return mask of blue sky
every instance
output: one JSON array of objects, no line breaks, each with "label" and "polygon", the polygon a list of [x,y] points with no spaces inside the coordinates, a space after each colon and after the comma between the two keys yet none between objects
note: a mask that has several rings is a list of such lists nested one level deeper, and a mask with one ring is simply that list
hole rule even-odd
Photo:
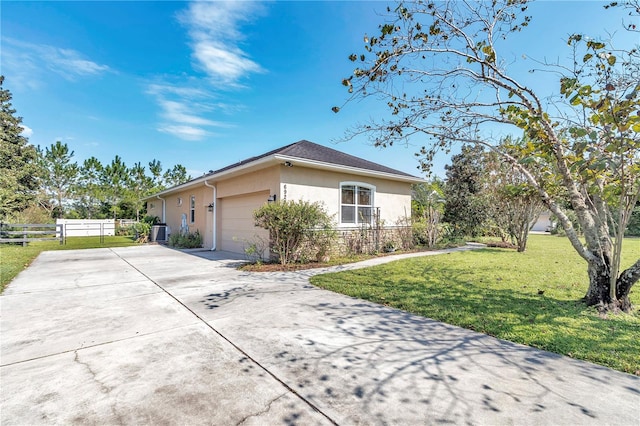
[{"label": "blue sky", "polygon": [[[354,68],[347,55],[362,52],[363,34],[374,34],[389,2],[328,1],[223,2],[115,1],[110,2],[56,1],[38,2],[2,1],[1,8],[1,43],[0,72],[6,77],[4,87],[14,93],[13,105],[24,119],[25,133],[34,145],[47,146],[59,139],[70,146],[79,162],[94,155],[105,164],[119,154],[128,165],[158,159],[166,169],[180,162],[194,176],[302,139],[326,145],[419,176],[413,147],[397,146],[383,150],[368,145],[365,137],[334,145],[350,126],[378,116],[382,106],[371,102],[353,102],[336,115],[330,107],[342,104],[348,95],[340,83]],[[515,70],[550,94],[558,91],[553,80],[525,72],[532,65],[521,57],[541,59],[565,58],[569,53],[563,40],[572,32],[584,32],[595,36],[620,31],[623,11],[603,11],[604,1],[543,1],[531,5],[532,25],[509,41],[503,54],[513,54]],[[433,171],[441,175],[448,156],[439,157]]]}]

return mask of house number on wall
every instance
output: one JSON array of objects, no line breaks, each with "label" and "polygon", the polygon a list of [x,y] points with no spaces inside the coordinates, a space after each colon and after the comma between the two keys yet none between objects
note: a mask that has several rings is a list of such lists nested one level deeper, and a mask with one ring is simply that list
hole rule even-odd
[{"label": "house number on wall", "polygon": [[287,199],[287,186],[285,183],[283,187],[284,188],[283,192],[284,196],[283,194],[283,200],[286,201]]}]

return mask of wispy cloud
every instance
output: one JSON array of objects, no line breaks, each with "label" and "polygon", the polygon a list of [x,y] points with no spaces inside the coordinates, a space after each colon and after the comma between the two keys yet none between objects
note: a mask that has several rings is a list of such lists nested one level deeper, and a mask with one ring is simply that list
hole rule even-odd
[{"label": "wispy cloud", "polygon": [[241,42],[245,38],[240,26],[250,21],[257,15],[262,12],[263,6],[259,3],[242,1],[228,2],[194,2],[190,4],[188,9],[179,15],[179,20],[187,29],[191,39],[192,55],[198,68],[203,71],[215,82],[232,85],[239,85],[242,78],[252,73],[263,71],[262,67],[250,58],[248,54],[241,48]]},{"label": "wispy cloud", "polygon": [[191,110],[184,103],[170,100],[161,100],[160,105],[164,111],[163,114],[166,119],[172,121],[191,125],[204,126],[224,126],[224,123],[218,122],[200,117],[192,112],[188,112]]},{"label": "wispy cloud", "polygon": [[215,100],[215,95],[202,88],[196,87],[197,81],[189,81],[195,86],[180,86],[164,83],[165,84],[154,83],[149,85],[147,93],[154,96],[159,107],[162,121],[158,127],[158,131],[171,134],[181,139],[191,141],[201,140],[208,136],[212,135],[211,128],[233,127],[228,123],[204,117],[213,113],[224,114],[230,107]]},{"label": "wispy cloud", "polygon": [[31,137],[33,134],[33,129],[23,124],[19,125],[22,127],[21,135],[27,138]]},{"label": "wispy cloud", "polygon": [[164,125],[166,126],[161,126],[157,129],[162,132],[171,134],[181,139],[191,141],[195,141],[202,140],[205,136],[211,135],[209,131],[201,127],[198,127],[186,125]]},{"label": "wispy cloud", "polygon": [[45,78],[43,74],[46,70],[53,72],[66,79],[72,81],[80,78],[93,76],[112,71],[110,67],[91,60],[81,53],[72,49],[57,47],[45,44],[37,44],[9,38],[3,38],[3,50],[2,55],[3,67],[9,70],[8,74],[15,76],[22,83],[30,87],[37,86],[39,81]]},{"label": "wispy cloud", "polygon": [[209,2],[198,1],[190,3],[186,9],[177,15],[178,19],[188,32],[192,61],[195,70],[204,73],[205,78],[195,76],[167,78],[147,84],[147,93],[154,97],[159,108],[161,121],[158,125],[157,130],[188,141],[202,140],[213,135],[213,129],[232,127],[234,125],[210,117],[225,117],[242,108],[234,103],[224,102],[224,93],[231,88],[241,88],[245,78],[253,73],[264,72],[263,68],[251,58],[247,52],[242,49],[242,44],[245,38],[242,28],[264,12],[264,6],[260,3],[243,1],[227,2],[213,1]]}]

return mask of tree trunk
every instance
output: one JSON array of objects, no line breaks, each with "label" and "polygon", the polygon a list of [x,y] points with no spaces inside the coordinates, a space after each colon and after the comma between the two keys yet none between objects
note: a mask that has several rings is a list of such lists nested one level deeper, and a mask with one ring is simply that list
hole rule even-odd
[{"label": "tree trunk", "polygon": [[597,306],[599,311],[603,312],[610,311],[619,311],[630,312],[633,308],[629,299],[629,294],[632,287],[640,278],[640,260],[621,274],[616,281],[616,295],[615,300],[612,300],[610,290],[610,274],[609,257],[600,253],[598,257],[588,263],[589,286],[588,290],[583,299],[588,306]]},{"label": "tree trunk", "polygon": [[611,302],[609,290],[610,288],[610,271],[608,265],[607,257],[601,256],[596,256],[594,260],[590,261],[588,265],[589,287],[586,294],[583,299],[588,306],[600,306],[604,307],[608,306]]},{"label": "tree trunk", "polygon": [[632,306],[629,299],[629,295],[631,288],[640,278],[640,258],[633,265],[624,271],[618,278],[616,282],[616,296],[621,310],[628,312],[632,310]]}]

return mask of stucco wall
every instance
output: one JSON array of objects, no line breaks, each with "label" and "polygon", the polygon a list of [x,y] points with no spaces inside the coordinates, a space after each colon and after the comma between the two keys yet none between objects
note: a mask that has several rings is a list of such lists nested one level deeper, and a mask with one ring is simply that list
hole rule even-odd
[{"label": "stucco wall", "polygon": [[[211,247],[212,241],[211,229],[213,217],[213,213],[208,211],[208,205],[213,201],[213,194],[212,189],[202,185],[163,197],[166,203],[165,211],[166,213],[165,222],[169,227],[169,233],[176,233],[180,231],[182,219],[182,214],[186,214],[188,230],[191,234],[197,230],[203,237],[203,242],[205,247]],[[158,216],[162,221],[162,201],[158,199],[149,201],[148,215]],[[195,222],[190,222],[190,204],[191,196],[195,196]],[[153,203],[153,208],[149,205]]]},{"label": "stucco wall", "polygon": [[322,170],[299,167],[282,167],[281,197],[291,200],[319,201],[323,203],[327,211],[334,216],[337,224],[339,219],[340,197],[340,184],[344,182],[352,182],[375,186],[374,207],[380,207],[380,216],[386,225],[395,225],[400,218],[411,217],[411,183],[393,181],[380,178],[367,177],[346,173],[333,172]]},{"label": "stucco wall", "polygon": [[279,188],[280,165],[247,173],[239,176],[223,180],[216,183],[217,189],[217,197],[221,198],[265,191],[269,191],[274,194]]},{"label": "stucco wall", "polygon": [[[202,185],[163,197],[166,203],[166,216],[165,221],[169,227],[171,233],[180,231],[182,213],[187,214],[187,224],[191,233],[198,229],[203,238],[204,248],[211,248],[213,244],[213,212],[208,212],[208,206],[213,200],[213,189]],[[221,201],[225,198],[257,193],[266,191],[270,194],[276,194],[280,200],[279,189],[280,166],[274,166],[269,168],[250,172],[216,182],[209,181],[210,184],[215,184],[217,191],[217,199],[215,205],[218,228],[216,234],[218,246],[220,241],[223,224],[221,220]],[[148,201],[148,214],[157,216],[162,219],[162,200],[153,199]],[[190,224],[190,198],[193,194],[196,198],[195,222]],[[182,198],[182,204],[178,206],[178,198]]]},{"label": "stucco wall", "polygon": [[[217,190],[217,198],[215,206],[218,223],[216,247],[220,245],[222,229],[225,225],[222,220],[221,209],[225,199],[242,196],[250,197],[258,193],[275,194],[278,200],[304,200],[313,202],[320,201],[334,218],[337,224],[339,220],[340,198],[340,184],[346,182],[359,183],[375,187],[373,205],[380,208],[380,215],[385,225],[395,225],[400,219],[411,215],[411,183],[392,181],[381,178],[365,177],[347,173],[334,172],[297,166],[289,167],[282,165],[276,165],[271,167],[255,171],[247,171],[239,175],[215,182]],[[207,207],[213,200],[213,189],[202,185],[163,197],[166,203],[166,213],[165,220],[172,233],[180,231],[182,213],[186,214],[189,231],[199,230],[203,237],[205,248],[211,248],[213,244],[213,212],[209,212]],[[148,213],[162,218],[162,200],[149,200]],[[190,199],[192,195],[196,197],[195,222],[190,223]],[[356,225],[338,225],[345,229]],[[253,226],[250,220],[246,219],[247,227]],[[178,204],[178,198],[182,198],[182,205]]]}]

